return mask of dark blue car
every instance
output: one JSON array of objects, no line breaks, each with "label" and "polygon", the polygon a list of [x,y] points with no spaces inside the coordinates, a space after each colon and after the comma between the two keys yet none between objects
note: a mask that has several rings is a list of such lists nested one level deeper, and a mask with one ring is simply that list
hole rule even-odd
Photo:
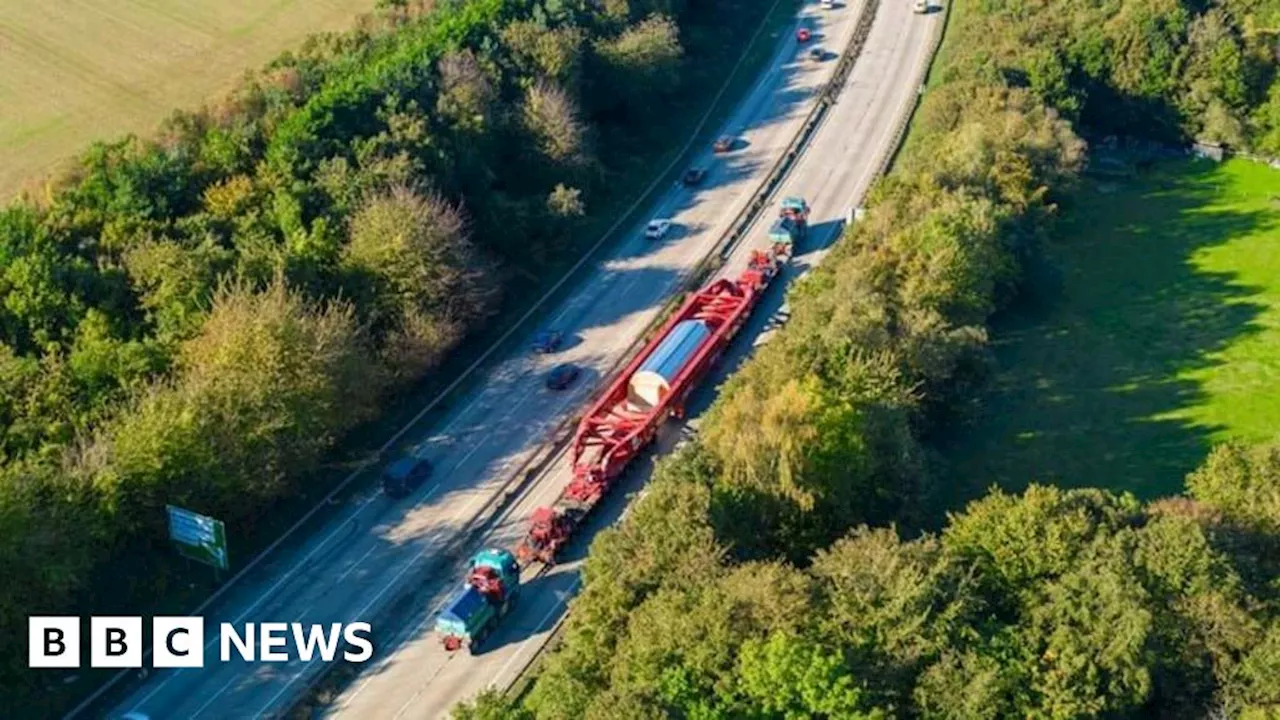
[{"label": "dark blue car", "polygon": [[422,484],[431,474],[431,464],[425,459],[409,456],[395,461],[385,468],[382,475],[382,483],[383,491],[390,497],[399,499],[405,497]]},{"label": "dark blue car", "polygon": [[563,339],[562,333],[554,330],[547,330],[539,333],[534,337],[533,347],[536,352],[545,353],[550,353],[559,348],[562,343]]},{"label": "dark blue car", "polygon": [[546,384],[549,389],[556,390],[563,390],[570,386],[579,375],[580,371],[578,367],[570,363],[566,363],[553,368],[547,377]]}]

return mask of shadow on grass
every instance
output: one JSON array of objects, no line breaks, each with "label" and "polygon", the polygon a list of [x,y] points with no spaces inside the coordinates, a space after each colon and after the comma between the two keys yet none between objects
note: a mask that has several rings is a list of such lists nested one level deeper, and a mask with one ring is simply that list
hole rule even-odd
[{"label": "shadow on grass", "polygon": [[1031,482],[1051,482],[1066,487],[1092,486],[1131,492],[1145,499],[1181,492],[1183,478],[1202,460],[1218,427],[1191,424],[1168,414],[1206,399],[1200,384],[1185,378],[1188,372],[1216,365],[1214,353],[1259,330],[1255,320],[1264,307],[1248,298],[1257,292],[1232,274],[1203,271],[1191,261],[1199,250],[1224,243],[1237,234],[1273,228],[1276,218],[1265,213],[1222,211],[1211,207],[1218,188],[1209,162],[1162,163],[1131,181],[1088,181],[1066,210],[1057,238],[1047,250],[1047,264],[1029,273],[1028,292],[993,322],[992,337],[997,370],[974,427],[950,431],[938,444],[951,463],[951,472],[930,503],[935,519],[983,493],[992,484],[1017,492]]}]

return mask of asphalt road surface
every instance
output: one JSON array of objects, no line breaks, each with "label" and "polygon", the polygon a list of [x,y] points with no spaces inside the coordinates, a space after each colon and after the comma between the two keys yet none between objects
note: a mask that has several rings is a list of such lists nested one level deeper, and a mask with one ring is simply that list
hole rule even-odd
[{"label": "asphalt road surface", "polygon": [[[408,611],[411,622],[382,646],[382,657],[347,686],[326,709],[322,717],[400,719],[444,717],[452,706],[491,686],[507,688],[541,648],[577,588],[581,561],[592,533],[614,521],[624,509],[628,495],[642,486],[650,471],[651,454],[630,471],[553,569],[533,568],[522,577],[522,592],[518,605],[486,641],[480,654],[445,653],[430,628],[436,613],[460,581],[462,569],[457,567],[452,578]],[[847,211],[862,200],[893,143],[900,122],[908,116],[925,73],[934,36],[943,14],[914,15],[906,1],[881,0],[868,40],[839,97],[813,140],[775,196],[802,195],[811,204],[811,232],[780,279],[788,282],[816,264],[840,234]],[[714,397],[716,388],[750,353],[751,347],[785,318],[783,283],[774,283],[721,362],[690,399],[688,413],[692,424]],[[513,548],[527,528],[526,520],[536,507],[551,504],[571,477],[567,456],[561,455],[524,493],[479,544]],[[765,236],[773,211],[765,212],[719,274],[733,277],[743,269],[751,250],[767,246]],[[685,428],[673,421],[660,436],[656,451],[669,450],[683,435]],[[848,22],[861,8],[856,5],[832,11],[832,21],[841,12]]]},{"label": "asphalt road surface", "polygon": [[[322,668],[322,663],[271,663],[217,662],[219,622],[349,622],[387,616],[374,625],[376,663],[352,686],[342,705],[371,718],[436,715],[486,683],[469,677],[461,694],[448,689],[454,675],[440,671],[436,682],[422,683],[433,670],[409,659],[430,644],[423,612],[394,613],[407,592],[445,593],[458,582],[446,549],[504,487],[509,477],[566,415],[580,407],[605,370],[623,353],[685,276],[711,249],[797,131],[836,62],[811,62],[793,39],[794,26],[778,36],[778,51],[723,130],[740,138],[735,151],[713,158],[709,149],[696,163],[710,170],[698,189],[673,188],[655,204],[651,217],[673,218],[673,229],[663,240],[645,240],[641,222],[550,316],[548,324],[571,336],[564,350],[548,358],[520,350],[492,369],[413,449],[434,463],[435,476],[408,498],[394,502],[372,490],[356,497],[321,528],[268,558],[205,613],[206,664],[204,668],[157,671],[114,709],[112,717],[131,710],[159,719],[255,718],[282,714],[304,694]],[[858,2],[825,13],[810,5],[798,20],[815,30],[814,43],[833,50],[845,46],[861,6]],[[564,479],[554,472],[537,479],[500,530],[513,538],[528,508],[552,500]],[[554,587],[560,572],[530,584],[524,613],[559,612],[564,600]],[[575,361],[584,374],[568,391],[545,390],[543,380],[551,365]],[[499,651],[476,660],[506,664]],[[409,673],[404,680],[390,680],[393,670]]]}]

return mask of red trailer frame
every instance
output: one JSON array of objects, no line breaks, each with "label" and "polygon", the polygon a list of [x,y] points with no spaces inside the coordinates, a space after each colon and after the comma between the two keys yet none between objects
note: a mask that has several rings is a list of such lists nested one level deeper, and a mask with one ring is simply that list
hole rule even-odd
[{"label": "red trailer frame", "polygon": [[[777,257],[758,251],[753,255],[749,266],[736,281],[720,279],[692,294],[645,347],[612,382],[607,391],[598,398],[580,422],[575,436],[571,456],[575,475],[567,491],[568,497],[581,502],[590,502],[600,495],[609,482],[654,438],[657,429],[668,416],[682,417],[685,398],[741,327],[763,290],[777,272]],[[630,410],[626,403],[629,382],[634,374],[678,324],[687,320],[702,320],[711,331],[670,383],[671,391],[657,405],[643,413]]]},{"label": "red trailer frame", "polygon": [[[687,395],[734,337],[780,268],[782,256],[774,250],[752,252],[748,266],[735,281],[718,279],[690,296],[644,347],[613,380],[606,391],[595,400],[577,427],[571,453],[574,476],[553,506],[535,509],[529,531],[515,551],[522,566],[537,561],[551,565],[558,551],[612,485],[613,481],[655,436],[658,428],[670,415],[682,416]],[[626,408],[630,380],[639,367],[655,352],[676,325],[687,320],[702,320],[710,331],[670,382],[670,392],[656,405],[643,413]]]}]

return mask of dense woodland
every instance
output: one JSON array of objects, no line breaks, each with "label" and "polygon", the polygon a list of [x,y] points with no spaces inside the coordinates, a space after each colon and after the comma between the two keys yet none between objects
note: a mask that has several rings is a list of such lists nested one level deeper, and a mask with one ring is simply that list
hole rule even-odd
[{"label": "dense woodland", "polygon": [[930,443],[942,427],[973,417],[992,367],[986,328],[991,315],[1026,293],[1057,212],[1087,160],[1084,138],[1120,134],[1172,141],[1204,139],[1273,154],[1280,152],[1280,3],[1275,0],[954,0],[953,18],[906,148],[870,197],[868,214],[792,293],[790,323],[727,383],[696,436],[664,462],[623,523],[596,538],[560,645],[518,706],[492,694],[455,712],[460,718],[877,718],[1280,717],[1280,447],[1220,446],[1187,481],[1185,496],[1147,502],[1101,490],[1066,490],[1034,485],[1019,497],[997,491],[944,519],[926,517],[924,499],[945,475],[945,461]]},{"label": "dense woodland", "polygon": [[[767,3],[629,0],[464,0],[424,3],[391,0],[348,33],[318,36],[248,77],[226,98],[199,111],[176,113],[155,137],[95,145],[37,196],[0,209],[0,577],[0,633],[6,647],[22,648],[27,615],[101,610],[103,602],[146,601],[173,591],[155,564],[175,561],[166,539],[164,504],[176,504],[219,517],[237,537],[245,537],[278,500],[304,487],[336,442],[407,387],[425,380],[466,335],[493,322],[514,288],[531,286],[544,269],[576,260],[573,232],[589,221],[589,211],[645,159],[670,149],[669,122],[684,80],[702,70],[686,62],[686,47],[734,60],[742,50],[723,41],[737,27],[716,15],[723,10],[754,27]],[[12,708],[25,699],[39,703],[46,692],[17,652],[4,654],[0,675]]]}]

